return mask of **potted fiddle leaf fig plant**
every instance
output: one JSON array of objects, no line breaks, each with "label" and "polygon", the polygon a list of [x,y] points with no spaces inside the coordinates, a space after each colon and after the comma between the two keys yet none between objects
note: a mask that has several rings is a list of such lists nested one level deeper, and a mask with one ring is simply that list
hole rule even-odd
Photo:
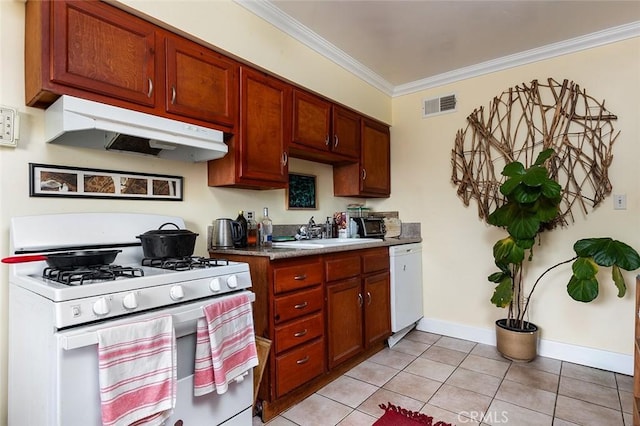
[{"label": "potted fiddle leaf fig plant", "polygon": [[497,307],[508,308],[507,317],[496,321],[497,350],[506,358],[518,361],[531,361],[537,354],[538,326],[525,320],[532,294],[543,277],[552,270],[572,262],[572,274],[566,287],[570,297],[579,302],[592,302],[599,294],[598,272],[600,267],[611,268],[611,276],[620,297],[626,294],[626,284],[621,270],[632,271],[640,267],[640,257],[637,251],[625,243],[606,237],[581,239],[574,244],[575,256],[550,266],[529,287],[525,287],[525,263],[533,260],[535,250],[544,250],[540,243],[540,234],[555,227],[558,223],[559,208],[562,198],[562,188],[551,176],[545,164],[554,154],[553,149],[546,149],[539,154],[535,162],[527,169],[519,162],[511,162],[504,167],[502,173],[506,178],[500,189],[506,200],[487,217],[489,224],[505,229],[508,235],[497,241],[493,247],[493,256],[499,271],[489,275],[488,280],[496,285],[491,301]]}]

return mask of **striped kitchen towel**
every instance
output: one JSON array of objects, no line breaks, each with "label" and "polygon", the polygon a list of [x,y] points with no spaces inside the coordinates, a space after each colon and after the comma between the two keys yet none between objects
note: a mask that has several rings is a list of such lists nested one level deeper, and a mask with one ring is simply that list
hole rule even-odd
[{"label": "striped kitchen towel", "polygon": [[176,339],[171,315],[165,315],[157,318],[130,323],[105,329],[98,331],[99,379],[103,426],[143,425],[160,425],[172,414],[176,401]]},{"label": "striped kitchen towel", "polygon": [[198,319],[194,380],[194,395],[199,396],[215,391],[220,395],[227,391],[229,383],[235,380],[240,382],[249,370],[258,364],[252,313],[251,302],[247,294],[241,294],[236,296],[221,298],[204,308],[205,318]]}]

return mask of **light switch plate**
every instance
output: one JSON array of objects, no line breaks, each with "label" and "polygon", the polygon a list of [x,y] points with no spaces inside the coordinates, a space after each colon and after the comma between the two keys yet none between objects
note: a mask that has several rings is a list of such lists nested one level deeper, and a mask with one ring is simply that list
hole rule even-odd
[{"label": "light switch plate", "polygon": [[4,106],[0,106],[0,145],[15,147],[17,146],[17,141],[19,138],[19,114],[15,108]]}]

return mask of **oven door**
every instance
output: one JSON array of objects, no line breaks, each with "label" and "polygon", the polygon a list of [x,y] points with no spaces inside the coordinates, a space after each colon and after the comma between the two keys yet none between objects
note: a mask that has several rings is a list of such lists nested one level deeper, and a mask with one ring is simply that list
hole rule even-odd
[{"label": "oven door", "polygon": [[[174,414],[166,421],[165,425],[182,425],[186,426],[251,424],[253,397],[253,379],[252,372],[239,383],[231,383],[226,394],[220,395],[214,392],[198,397],[193,397],[193,381],[197,320],[204,315],[202,307],[210,303],[211,298],[179,306],[124,318],[95,325],[86,326],[57,333],[58,358],[56,399],[58,418],[55,424],[63,426],[82,426],[101,425],[101,417],[98,372],[97,330],[145,318],[168,314],[172,314],[177,342],[177,394]],[[245,292],[254,300],[254,293]]]}]

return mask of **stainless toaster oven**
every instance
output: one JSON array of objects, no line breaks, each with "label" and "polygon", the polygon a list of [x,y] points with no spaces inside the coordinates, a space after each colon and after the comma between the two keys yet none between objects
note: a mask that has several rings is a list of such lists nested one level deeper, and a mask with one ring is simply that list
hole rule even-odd
[{"label": "stainless toaster oven", "polygon": [[354,220],[358,227],[358,235],[362,238],[384,238],[385,233],[386,229],[383,218],[373,218],[355,217]]}]

